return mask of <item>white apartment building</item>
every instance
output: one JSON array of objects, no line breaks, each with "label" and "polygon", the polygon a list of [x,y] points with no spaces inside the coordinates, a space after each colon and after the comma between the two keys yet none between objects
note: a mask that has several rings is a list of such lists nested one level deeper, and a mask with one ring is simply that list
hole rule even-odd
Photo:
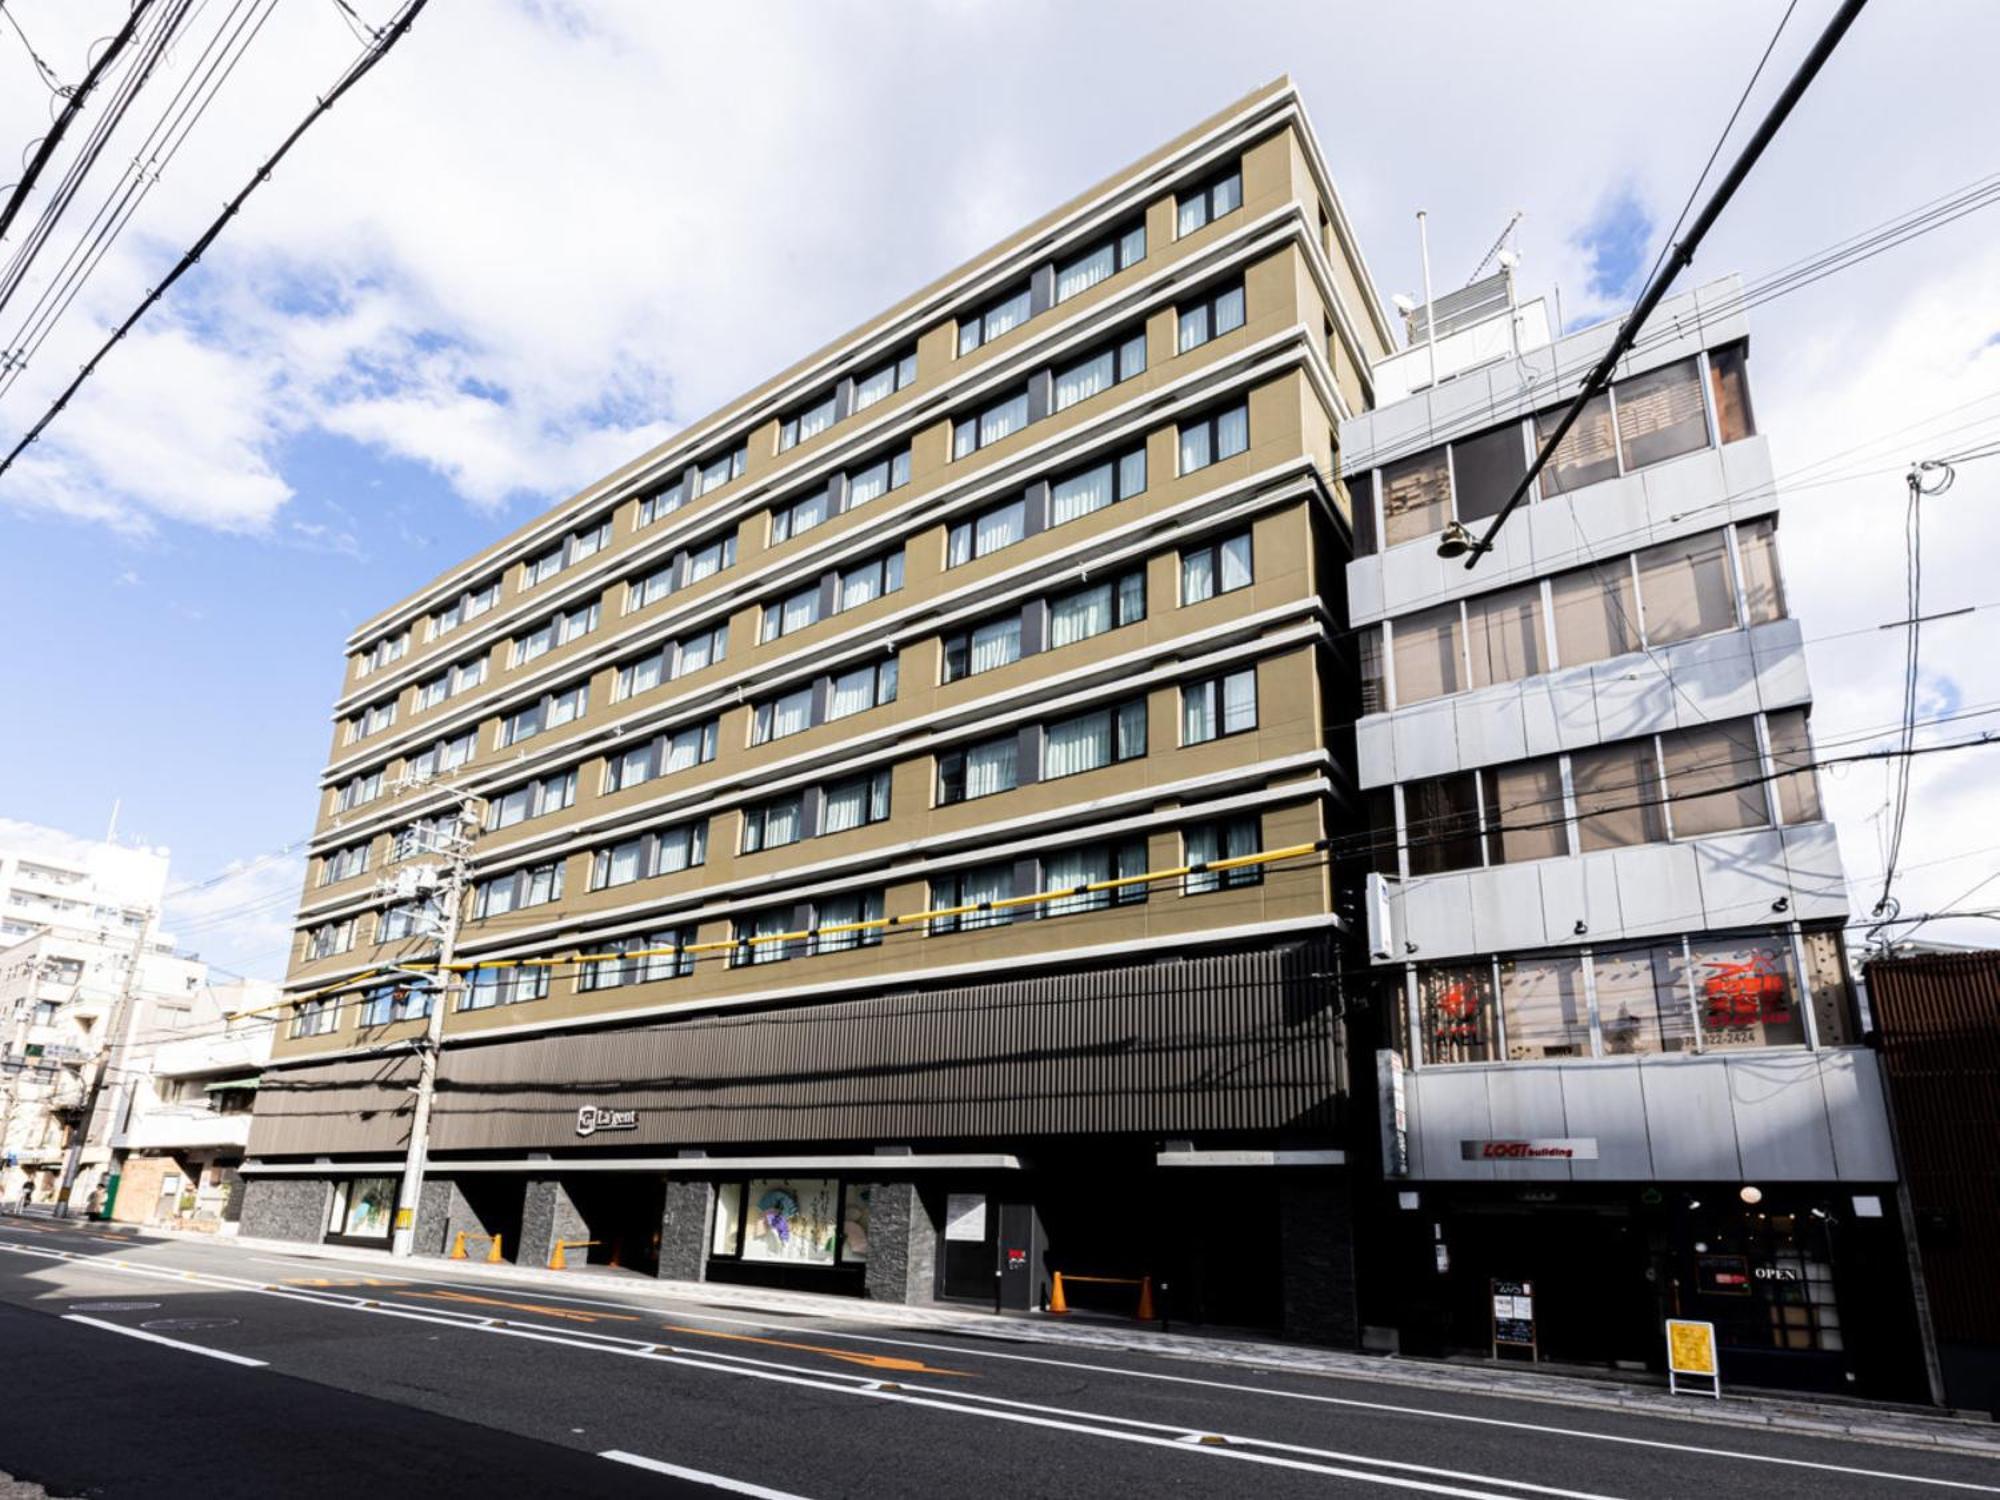
[{"label": "white apartment building", "polygon": [[1727,1382],[1921,1394],[1905,1252],[1894,1212],[1895,1167],[1875,1056],[1864,1048],[1842,949],[1846,882],[1816,781],[1804,634],[1786,599],[1770,443],[1755,421],[1740,283],[1724,278],[1664,302],[1475,568],[1438,550],[1451,522],[1481,535],[1616,332],[1612,322],[1551,340],[1542,304],[1518,305],[1506,271],[1440,302],[1435,353],[1418,309],[1410,347],[1375,367],[1379,407],[1342,423],[1343,471],[1356,505],[1356,553],[1345,579],[1362,680],[1355,760],[1374,839],[1365,901],[1377,998],[1383,1237],[1374,1338],[1404,1348],[1526,1356],[1496,1331],[1493,1297],[1527,1285],[1536,1356],[1657,1367],[1665,1315],[1717,1322]]}]

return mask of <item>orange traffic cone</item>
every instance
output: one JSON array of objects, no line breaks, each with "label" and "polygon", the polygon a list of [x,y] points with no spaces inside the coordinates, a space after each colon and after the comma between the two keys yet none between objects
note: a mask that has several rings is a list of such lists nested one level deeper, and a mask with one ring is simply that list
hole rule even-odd
[{"label": "orange traffic cone", "polygon": [[490,1263],[499,1263],[503,1260],[502,1251],[502,1239],[500,1235],[496,1234],[490,1237],[489,1252],[485,1259]]},{"label": "orange traffic cone", "polygon": [[456,1236],[453,1247],[448,1258],[459,1260],[467,1259],[465,1244],[466,1237],[465,1232],[459,1231]]},{"label": "orange traffic cone", "polygon": [[554,1270],[561,1270],[566,1269],[565,1247],[563,1242],[556,1241],[548,1263],[548,1268]]},{"label": "orange traffic cone", "polygon": [[1069,1314],[1064,1288],[1062,1273],[1058,1271],[1054,1273],[1052,1289],[1049,1304],[1046,1310],[1049,1315],[1060,1316]]},{"label": "orange traffic cone", "polygon": [[1149,1322],[1155,1320],[1155,1314],[1152,1291],[1152,1282],[1149,1275],[1142,1279],[1136,1316],[1137,1320]]}]

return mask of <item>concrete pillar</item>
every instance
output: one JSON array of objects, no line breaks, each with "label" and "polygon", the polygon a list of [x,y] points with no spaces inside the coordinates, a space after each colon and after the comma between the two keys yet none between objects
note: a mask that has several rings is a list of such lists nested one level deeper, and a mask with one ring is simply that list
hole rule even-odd
[{"label": "concrete pillar", "polygon": [[1279,1186],[1281,1276],[1283,1331],[1287,1339],[1349,1348],[1359,1347],[1359,1327],[1356,1301],[1352,1215],[1348,1181],[1344,1173],[1284,1173]]},{"label": "concrete pillar", "polygon": [[[415,1236],[416,1254],[448,1255],[460,1231],[483,1236],[488,1230],[472,1207],[455,1179],[427,1177],[422,1187]],[[482,1256],[488,1247],[482,1240],[468,1242],[468,1255]]]},{"label": "concrete pillar", "polygon": [[906,1180],[897,1182],[877,1182],[871,1187],[868,1259],[865,1280],[866,1296],[871,1300],[908,1304],[932,1302],[935,1294],[938,1245],[938,1216],[936,1204],[928,1202],[916,1183]]},{"label": "concrete pillar", "polygon": [[240,1234],[255,1238],[269,1238],[318,1243],[325,1237],[332,1196],[332,1182],[323,1178],[276,1176],[256,1176],[245,1180]]},{"label": "concrete pillar", "polygon": [[704,1281],[710,1240],[714,1194],[713,1184],[705,1180],[669,1178],[666,1184],[658,1276],[663,1280]]},{"label": "concrete pillar", "polygon": [[519,1265],[546,1268],[556,1242],[590,1238],[585,1221],[575,1208],[563,1183],[552,1179],[530,1179],[525,1187]]}]

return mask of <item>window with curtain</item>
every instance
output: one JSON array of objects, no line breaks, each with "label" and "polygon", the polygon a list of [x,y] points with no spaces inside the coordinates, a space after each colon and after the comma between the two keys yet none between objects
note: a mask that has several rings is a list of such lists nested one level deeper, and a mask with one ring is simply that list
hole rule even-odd
[{"label": "window with curtain", "polygon": [[799,913],[792,907],[783,907],[738,920],[735,925],[736,945],[732,955],[732,966],[754,965],[781,962],[803,954],[808,941],[801,937],[779,940],[781,935],[800,931]]},{"label": "window with curtain", "polygon": [[841,719],[892,701],[896,698],[897,673],[895,660],[890,660],[876,665],[857,668],[835,676],[832,680],[828,711],[828,721]]},{"label": "window with curtain", "polygon": [[[1261,825],[1257,815],[1244,815],[1189,826],[1183,833],[1184,864],[1194,866],[1251,856],[1261,852]],[[1250,865],[1221,869],[1192,869],[1183,879],[1183,894],[1193,895],[1258,885],[1263,881],[1263,865]]]},{"label": "window with curtain", "polygon": [[1230,286],[1210,289],[1199,300],[1181,306],[1177,322],[1177,350],[1183,354],[1211,340],[1243,326],[1245,319],[1244,285],[1239,281]]},{"label": "window with curtain", "polygon": [[958,566],[1016,543],[1026,536],[1026,505],[1024,499],[1018,499],[989,509],[969,521],[957,523],[949,532],[947,548],[947,566]]},{"label": "window with curtain", "polygon": [[1499,964],[1499,988],[1508,1058],[1515,1061],[1589,1057],[1593,1050],[1582,960],[1572,955],[1503,960]]},{"label": "window with curtain", "polygon": [[963,458],[980,449],[997,442],[1026,426],[1029,419],[1028,395],[1024,390],[989,407],[975,416],[960,420],[954,427],[953,458]]},{"label": "window with curtain", "polygon": [[1552,756],[1481,771],[1488,862],[1497,865],[1566,856],[1569,852],[1560,759]]},{"label": "window with curtain", "polygon": [[1484,964],[1424,967],[1417,974],[1418,1016],[1426,1064],[1440,1064],[1498,1061],[1495,987],[1491,968]]},{"label": "window with curtain", "polygon": [[[1133,838],[1110,846],[1089,846],[1059,851],[1043,858],[1041,885],[1046,891],[1071,890],[1079,886],[1139,876],[1147,869],[1147,851],[1145,841]],[[1113,905],[1140,904],[1147,899],[1147,887],[1141,883],[1117,888],[1066,895],[1047,902],[1041,910],[1043,916],[1058,917],[1105,909]]]},{"label": "window with curtain", "polygon": [[[1602,392],[1588,402],[1537,478],[1543,496],[1566,493],[1619,475],[1617,446],[1609,395]],[[1537,449],[1546,442],[1561,419],[1562,409],[1537,415]]]},{"label": "window with curtain", "polygon": [[1571,777],[1576,807],[1580,852],[1639,845],[1664,840],[1665,828],[1661,814],[1658,772],[1652,740],[1578,750],[1571,755]]},{"label": "window with curtain", "polygon": [[1010,790],[1017,785],[1018,757],[1018,736],[1010,734],[939,755],[937,805],[945,806]]},{"label": "window with curtain", "polygon": [[1692,1050],[1694,1035],[1692,1003],[1679,942],[1595,952],[1591,960],[1600,1031],[1605,1055],[1618,1056]]},{"label": "window with curtain", "polygon": [[1054,481],[1050,489],[1049,522],[1051,526],[1061,525],[1143,492],[1146,486],[1145,451],[1140,447],[1120,457]]},{"label": "window with curtain", "polygon": [[1396,619],[1391,623],[1396,705],[1400,708],[1463,691],[1466,685],[1461,606],[1453,602]]},{"label": "window with curtain", "polygon": [[753,743],[760,744],[799,733],[810,727],[813,689],[809,685],[757,706],[753,719]]},{"label": "window with curtain", "polygon": [[580,991],[594,991],[687,976],[695,971],[696,956],[688,950],[696,940],[692,927],[650,933],[642,937],[593,943],[592,948],[611,948],[623,956],[590,961],[582,964],[577,982]]},{"label": "window with curtain", "polygon": [[1243,668],[1215,678],[1185,685],[1182,691],[1182,742],[1184,746],[1210,741],[1225,735],[1255,729],[1257,720],[1255,668]]},{"label": "window with curtain", "polygon": [[1739,720],[1727,724],[1702,726],[1664,733],[1661,737],[1671,827],[1678,838],[1699,837],[1746,828],[1767,826],[1770,821],[1753,721]]},{"label": "window with curtain", "polygon": [[1184,550],[1181,554],[1182,606],[1202,602],[1219,594],[1249,586],[1254,580],[1252,534],[1247,531]]},{"label": "window with curtain", "polygon": [[1061,411],[1143,372],[1146,364],[1146,344],[1143,331],[1122,340],[1115,348],[1104,350],[1055,372],[1053,380],[1052,410]]},{"label": "window with curtain", "polygon": [[[932,879],[930,887],[930,905],[935,911],[1010,899],[1015,894],[1013,866],[999,863]],[[994,911],[973,911],[935,917],[930,920],[928,930],[933,936],[1010,924],[1014,917],[1014,908]]]},{"label": "window with curtain", "polygon": [[1737,627],[1735,603],[1725,534],[1718,530],[1653,546],[1637,553],[1638,585],[1646,644],[1653,647]]},{"label": "window with curtain", "polygon": [[1113,763],[1142,756],[1146,753],[1146,713],[1144,700],[1133,700],[1114,708],[1095,711],[1050,723],[1045,730],[1043,753],[1043,779],[1055,779],[1096,769]]},{"label": "window with curtain", "polygon": [[810,493],[774,511],[771,520],[770,539],[773,546],[816,528],[828,520],[832,512],[829,491],[824,485]]},{"label": "window with curtain", "polygon": [[1756,430],[1747,384],[1747,343],[1738,342],[1710,352],[1709,359],[1711,381],[1722,443],[1728,444],[1754,435]]},{"label": "window with curtain", "polygon": [[1178,430],[1179,471],[1184,475],[1245,452],[1248,446],[1248,428],[1247,405],[1239,405],[1193,422],[1182,424]]},{"label": "window with curtain", "polygon": [[1806,712],[1800,708],[1769,713],[1766,718],[1769,747],[1774,770],[1780,773],[1773,782],[1782,819],[1787,825],[1818,821],[1824,817],[1813,759]]},{"label": "window with curtain", "polygon": [[1456,518],[1467,523],[1496,516],[1524,477],[1528,460],[1521,423],[1515,422],[1451,444],[1451,460],[1455,486],[1454,503]]},{"label": "window with curtain", "polygon": [[767,802],[745,811],[743,831],[743,852],[750,853],[786,846],[798,841],[803,835],[803,802],[799,793]]},{"label": "window with curtain", "polygon": [[899,548],[885,555],[854,566],[836,575],[834,596],[836,613],[844,612],[901,590],[904,579],[904,554]]},{"label": "window with curtain", "polygon": [[1176,201],[1176,236],[1184,236],[1239,207],[1242,201],[1242,184],[1240,166],[1236,166],[1201,186],[1178,194]]},{"label": "window with curtain", "polygon": [[873,891],[823,898],[814,904],[812,924],[816,930],[812,943],[812,952],[822,954],[843,951],[880,944],[883,933],[882,928],[856,925],[881,921],[884,909],[883,892]]},{"label": "window with curtain", "polygon": [[1392,546],[1440,532],[1450,520],[1450,477],[1446,449],[1441,447],[1383,467],[1380,473],[1385,544]]},{"label": "window with curtain", "polygon": [[1055,302],[1061,303],[1144,259],[1146,252],[1145,226],[1141,220],[1113,234],[1110,238],[1055,267]]},{"label": "window with curtain", "polygon": [[1029,287],[1023,286],[988,305],[983,311],[960,321],[958,337],[958,355],[963,356],[1029,320],[1033,310]]},{"label": "window with curtain", "polygon": [[885,820],[890,813],[891,773],[884,770],[831,783],[824,789],[819,832],[825,836]]},{"label": "window with curtain", "polygon": [[911,454],[905,449],[850,471],[847,476],[847,509],[857,508],[909,483]]},{"label": "window with curtain", "polygon": [[778,450],[783,452],[831,427],[837,418],[837,403],[834,395],[829,393],[815,403],[781,422]]},{"label": "window with curtain", "polygon": [[1136,569],[1111,580],[1055,597],[1049,604],[1050,647],[1059,648],[1140,621],[1145,615],[1144,572]]},{"label": "window with curtain", "polygon": [[1776,551],[1776,517],[1768,517],[1736,527],[1737,552],[1742,578],[1743,613],[1746,624],[1765,623],[1785,617],[1786,610]]},{"label": "window with curtain", "polygon": [[596,852],[593,858],[592,889],[602,889],[674,873],[705,864],[707,823],[699,821],[659,829]]},{"label": "window with curtain", "polygon": [[1558,664],[1563,667],[1584,665],[1641,650],[1638,601],[1630,558],[1620,559],[1556,575],[1551,584]]},{"label": "window with curtain", "polygon": [[917,372],[917,355],[913,349],[858,377],[855,385],[852,406],[856,413],[915,383]]},{"label": "window with curtain", "polygon": [[1531,583],[1470,599],[1466,603],[1466,625],[1471,687],[1479,688],[1543,673],[1548,667],[1544,645],[1541,589],[1539,583]]},{"label": "window with curtain", "polygon": [[1021,615],[1013,614],[946,637],[942,645],[942,680],[948,683],[1013,663],[1021,656]]},{"label": "window with curtain", "polygon": [[1620,442],[1627,471],[1640,469],[1708,446],[1708,428],[1698,359],[1691,358],[1617,382],[1613,388]]},{"label": "window with curtain", "polygon": [[1410,872],[1413,876],[1438,874],[1482,865],[1477,780],[1475,773],[1465,772],[1407,783],[1404,787],[1405,840]]},{"label": "window with curtain", "polygon": [[648,526],[682,508],[688,498],[685,479],[679,479],[671,484],[649,494],[640,501],[636,524],[641,528]]}]

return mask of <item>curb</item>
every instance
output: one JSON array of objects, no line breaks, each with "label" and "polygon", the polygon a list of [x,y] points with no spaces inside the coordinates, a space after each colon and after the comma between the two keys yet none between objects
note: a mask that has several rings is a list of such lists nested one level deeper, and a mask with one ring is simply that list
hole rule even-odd
[{"label": "curb", "polygon": [[[1936,1414],[1900,1408],[1832,1405],[1765,1395],[1733,1395],[1698,1407],[1657,1392],[1554,1375],[1474,1374],[1464,1367],[1301,1346],[1200,1337],[1088,1324],[1054,1324],[1035,1318],[931,1306],[873,1304],[829,1295],[713,1283],[605,1277],[426,1255],[415,1258],[431,1273],[444,1272],[474,1280],[547,1288],[584,1282],[628,1298],[694,1301],[731,1310],[797,1312],[886,1328],[947,1330],[978,1338],[1023,1340],[1048,1347],[1142,1354],[1286,1374],[1369,1381],[1409,1389],[1509,1399],[1639,1416],[1907,1447],[2000,1460],[2000,1425],[1982,1417]],[[194,1242],[305,1259],[402,1268],[386,1251],[118,1225],[133,1241]]]}]

